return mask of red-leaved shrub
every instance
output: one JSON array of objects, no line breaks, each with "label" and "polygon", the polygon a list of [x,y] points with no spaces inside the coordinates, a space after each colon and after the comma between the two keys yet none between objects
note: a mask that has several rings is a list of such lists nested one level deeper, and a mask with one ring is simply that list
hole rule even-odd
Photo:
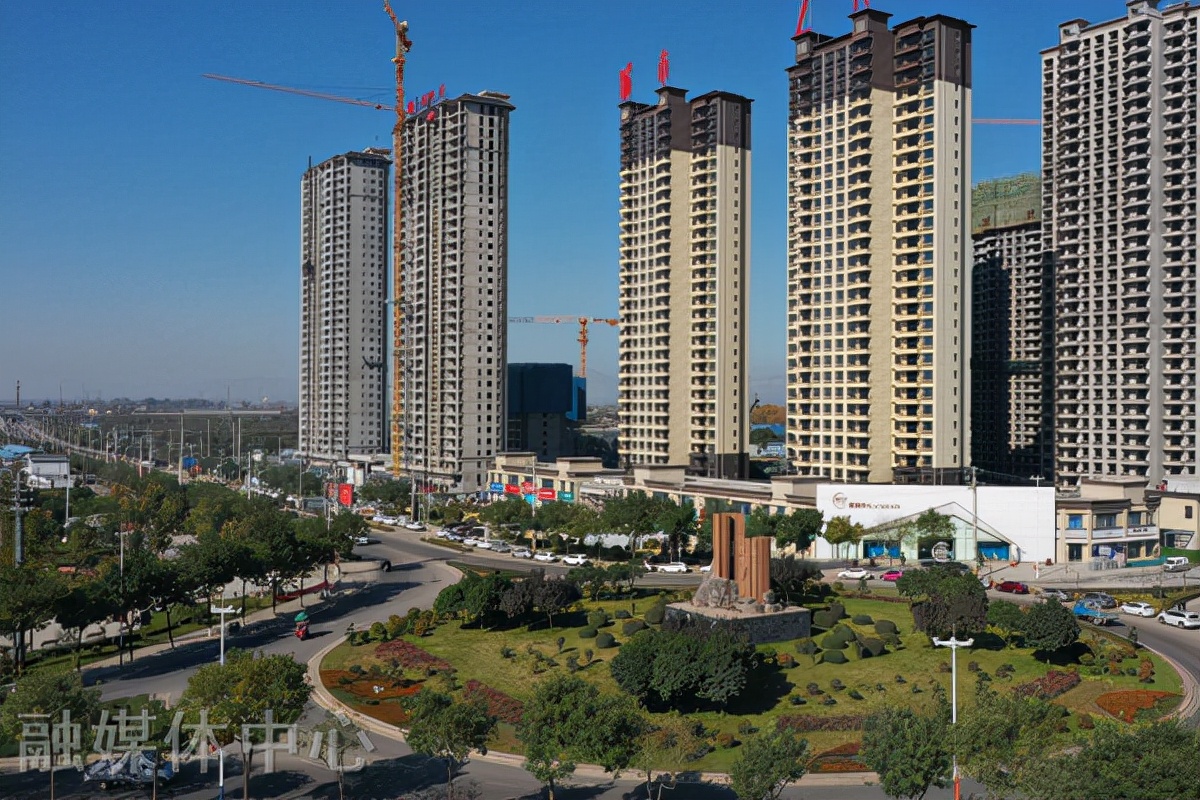
[{"label": "red-leaved shrub", "polygon": [[481,697],[487,704],[488,714],[495,717],[501,721],[513,724],[519,723],[523,714],[523,704],[518,700],[473,679],[464,684],[463,696],[468,702]]}]

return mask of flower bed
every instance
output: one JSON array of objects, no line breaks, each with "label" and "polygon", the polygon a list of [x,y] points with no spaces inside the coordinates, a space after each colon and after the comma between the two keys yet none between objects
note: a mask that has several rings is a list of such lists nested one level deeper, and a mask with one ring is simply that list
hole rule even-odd
[{"label": "flower bed", "polygon": [[822,715],[800,714],[792,714],[779,717],[776,724],[778,730],[790,730],[798,732],[860,730],[867,716],[860,714],[828,716]]},{"label": "flower bed", "polygon": [[377,644],[375,651],[375,656],[386,659],[394,659],[402,666],[407,669],[434,669],[440,671],[450,670],[451,666],[448,662],[431,654],[418,646],[402,639]]},{"label": "flower bed", "polygon": [[523,714],[523,703],[472,678],[465,685],[463,691],[463,698],[469,702],[481,697],[487,704],[488,713],[501,721],[513,724],[519,723]]},{"label": "flower bed", "polygon": [[1154,710],[1158,703],[1164,699],[1177,696],[1168,692],[1147,690],[1124,690],[1105,693],[1099,696],[1096,701],[1097,705],[1112,716],[1127,723],[1133,723],[1137,718],[1140,712]]},{"label": "flower bed", "polygon": [[857,759],[861,745],[857,742],[848,742],[818,754],[810,762],[809,771],[813,773],[836,773],[869,772],[870,768]]},{"label": "flower bed", "polygon": [[387,677],[373,676],[368,673],[358,673],[342,670],[321,670],[320,677],[322,684],[329,689],[338,689],[359,698],[380,700],[409,697],[421,689],[420,683],[395,680]]},{"label": "flower bed", "polygon": [[1064,672],[1051,669],[1046,675],[1038,679],[1017,686],[1014,690],[1015,695],[1022,698],[1035,697],[1042,700],[1050,700],[1059,696],[1080,684],[1081,678],[1077,672]]}]

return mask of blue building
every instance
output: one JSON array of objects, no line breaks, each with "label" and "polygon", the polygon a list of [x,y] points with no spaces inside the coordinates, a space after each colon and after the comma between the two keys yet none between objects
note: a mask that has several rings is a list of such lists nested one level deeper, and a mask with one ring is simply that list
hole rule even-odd
[{"label": "blue building", "polygon": [[577,425],[586,419],[586,379],[574,376],[570,364],[514,363],[508,365],[508,451],[535,452],[542,461],[555,461],[558,457],[576,455]]}]

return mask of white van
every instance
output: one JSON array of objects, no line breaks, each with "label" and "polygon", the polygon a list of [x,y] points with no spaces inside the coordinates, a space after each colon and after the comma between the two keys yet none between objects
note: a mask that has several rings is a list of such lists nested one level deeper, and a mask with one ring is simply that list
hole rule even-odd
[{"label": "white van", "polygon": [[1181,556],[1171,556],[1164,559],[1163,570],[1167,572],[1184,572],[1190,570],[1193,566],[1191,562],[1187,557]]}]

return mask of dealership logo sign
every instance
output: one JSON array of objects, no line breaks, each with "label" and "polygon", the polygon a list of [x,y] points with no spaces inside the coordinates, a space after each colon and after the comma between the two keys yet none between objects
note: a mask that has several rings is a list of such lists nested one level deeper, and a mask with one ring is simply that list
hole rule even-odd
[{"label": "dealership logo sign", "polygon": [[847,502],[847,498],[844,493],[838,492],[833,495],[832,500],[834,506],[839,509],[843,509],[846,508]]}]

